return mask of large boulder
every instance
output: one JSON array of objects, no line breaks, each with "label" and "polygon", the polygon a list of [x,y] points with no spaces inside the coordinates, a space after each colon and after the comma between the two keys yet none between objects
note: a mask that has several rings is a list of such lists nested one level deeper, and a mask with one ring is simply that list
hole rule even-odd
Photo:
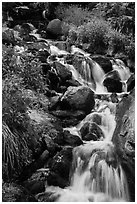
[{"label": "large boulder", "polygon": [[83,86],[75,87],[70,86],[65,93],[61,99],[61,103],[62,108],[66,109],[75,110],[81,110],[85,112],[86,114],[90,113],[92,109],[93,109],[95,104],[94,97],[94,92],[88,87]]},{"label": "large boulder", "polygon": [[111,78],[109,77],[108,77],[104,79],[103,84],[106,88],[107,88],[108,92],[117,93],[121,93],[123,90],[123,84],[120,80]]},{"label": "large boulder", "polygon": [[64,147],[64,149],[62,150],[54,156],[50,164],[49,163],[50,168],[50,172],[48,177],[47,179],[48,185],[58,186],[62,188],[63,188],[69,185],[69,173],[71,168],[72,160],[72,147]]},{"label": "large boulder", "polygon": [[134,202],[135,196],[135,93],[133,92],[128,96],[124,97],[121,101],[117,106],[116,117],[116,128],[114,132],[113,141],[116,147],[117,153],[119,157],[124,170],[126,174],[129,187],[131,201]]},{"label": "large boulder", "polygon": [[63,82],[67,80],[71,79],[72,75],[72,72],[67,69],[66,66],[61,63],[57,61],[55,61],[54,64],[54,66],[57,72],[57,74],[61,79]]},{"label": "large boulder", "polygon": [[62,35],[62,22],[58,19],[53,19],[52,22],[51,20],[47,26],[47,30],[46,31],[50,39],[51,38],[56,38],[61,35]]}]

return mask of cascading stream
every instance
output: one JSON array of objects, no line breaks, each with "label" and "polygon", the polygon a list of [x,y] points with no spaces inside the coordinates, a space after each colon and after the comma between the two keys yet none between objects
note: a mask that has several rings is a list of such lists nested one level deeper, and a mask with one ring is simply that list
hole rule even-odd
[{"label": "cascading stream", "polygon": [[[81,145],[73,149],[73,157],[72,168],[70,174],[70,186],[65,189],[60,189],[55,193],[60,196],[58,196],[57,202],[99,202],[99,201],[103,202],[107,201],[114,202],[124,202],[129,201],[129,197],[128,188],[126,177],[121,165],[118,159],[114,144],[112,143],[112,139],[116,124],[115,118],[116,104],[109,101],[100,101],[99,106],[95,105],[95,110],[85,117],[78,125],[74,127],[64,128],[64,130],[68,130],[71,134],[76,135],[82,138],[80,130],[87,122],[90,126],[93,122],[100,128],[104,135],[96,141],[91,140],[89,141],[83,141],[85,145]],[[105,73],[98,63],[92,60],[89,55],[81,53],[81,49],[80,51],[73,47],[73,55],[76,52],[80,52],[80,56],[81,60],[80,64],[77,64],[77,69],[75,66],[67,64],[62,62],[72,73],[72,77],[76,80],[82,85],[86,85],[90,87],[96,94],[108,94],[107,89],[103,85],[103,81],[105,77]],[[128,70],[124,66],[121,61],[117,60],[118,61],[113,62],[113,69],[118,70],[121,80],[125,81],[129,79],[130,74]]]},{"label": "cascading stream", "polygon": [[66,198],[65,193],[59,197],[59,201],[69,201],[69,194],[71,197],[71,201],[75,196],[76,201],[80,201],[79,198],[79,193],[83,197],[85,202],[89,202],[91,199],[93,202],[102,201],[112,201],[110,202],[117,201],[129,201],[128,187],[127,184],[126,177],[122,168],[118,160],[114,145],[112,142],[112,138],[116,125],[115,116],[115,112],[116,104],[109,102],[100,104],[96,111],[97,112],[92,112],[75,127],[69,128],[64,128],[68,130],[73,134],[78,134],[81,138],[80,131],[81,128],[86,122],[93,123],[98,115],[102,121],[97,123],[102,130],[105,138],[101,138],[100,141],[85,141],[85,144],[74,148],[73,153],[73,158],[72,169],[70,175],[70,185],[67,189]]}]

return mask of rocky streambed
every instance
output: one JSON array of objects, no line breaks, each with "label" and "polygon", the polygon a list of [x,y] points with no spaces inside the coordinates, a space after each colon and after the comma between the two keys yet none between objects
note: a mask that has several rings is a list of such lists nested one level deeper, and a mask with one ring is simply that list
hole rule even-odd
[{"label": "rocky streambed", "polygon": [[[6,49],[7,43],[12,43],[13,48],[16,59],[15,63],[22,64],[22,55],[26,54],[38,58],[41,63],[41,70],[47,84],[45,90],[45,94],[38,94],[34,91],[26,88],[23,93],[25,97],[38,104],[38,109],[28,107],[27,113],[31,127],[31,135],[30,145],[33,152],[33,161],[21,169],[18,177],[8,182],[3,181],[3,201],[24,202],[35,202],[70,201],[70,196],[74,202],[76,201],[90,201],[94,202],[99,201],[134,201],[135,177],[134,167],[135,163],[135,127],[134,122],[135,118],[134,113],[135,106],[134,87],[135,84],[134,75],[121,59],[99,55],[93,56],[74,46],[69,46],[66,41],[59,41],[42,38],[40,34],[30,24],[26,23],[13,29],[8,29],[3,30],[3,49]],[[112,189],[114,193],[107,191],[111,182],[102,180],[93,172],[98,170],[102,161],[104,162],[99,174],[107,175],[106,170],[113,173],[114,178],[117,178],[121,190]],[[76,184],[82,186],[78,193],[74,187]],[[94,163],[91,159],[95,152],[97,156],[94,159]],[[75,180],[78,172],[79,180]],[[92,185],[86,183],[89,179]],[[106,189],[99,187],[105,185]],[[78,198],[80,192],[82,197]],[[130,195],[126,197],[127,191]],[[82,174],[85,174],[85,181]],[[90,176],[86,177],[89,172]],[[121,172],[115,174],[116,171]],[[94,179],[90,179],[93,175]],[[103,167],[106,167],[104,171]]]}]

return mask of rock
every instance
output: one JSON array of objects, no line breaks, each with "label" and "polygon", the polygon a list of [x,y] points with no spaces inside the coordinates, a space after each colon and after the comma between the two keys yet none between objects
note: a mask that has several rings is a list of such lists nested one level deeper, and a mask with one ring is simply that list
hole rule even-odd
[{"label": "rock", "polygon": [[18,31],[14,31],[13,29],[5,28],[7,29],[3,29],[2,32],[2,42],[3,44],[7,44],[10,45],[10,44],[14,45],[19,41],[21,41],[21,37],[20,39]]},{"label": "rock", "polygon": [[[60,96],[54,96],[50,98],[50,104],[48,108],[50,111],[56,110],[56,109],[59,104],[60,100]],[[53,113],[53,115],[54,115],[54,114]]]},{"label": "rock", "polygon": [[26,180],[32,176],[32,175],[37,169],[41,168],[45,167],[44,166],[47,162],[49,158],[49,153],[46,149],[40,156],[40,157],[30,164],[24,167],[21,172],[19,178],[19,179],[21,182]]},{"label": "rock", "polygon": [[48,174],[48,169],[46,169],[42,168],[44,169],[39,169],[27,180],[23,182],[23,186],[31,193],[33,194],[37,194],[45,191],[45,186],[46,178]]},{"label": "rock", "polygon": [[35,26],[30,23],[23,23],[21,26],[25,33],[28,34],[32,32],[34,30],[36,30],[36,28],[34,27]]},{"label": "rock", "polygon": [[55,116],[63,120],[66,119],[71,119],[75,118],[79,120],[81,120],[85,117],[85,113],[82,111],[76,110],[78,111],[72,111],[66,110],[68,111],[64,110],[58,110],[50,112]]},{"label": "rock", "polygon": [[52,115],[48,113],[44,112],[44,113],[34,110],[29,110],[28,117],[29,115],[30,121],[30,128],[28,131],[30,135],[30,145],[34,155],[40,156],[41,152],[41,148],[43,152],[47,147],[45,143],[43,143],[42,138],[46,136],[49,136],[53,141],[53,142],[58,144],[61,145],[63,144],[63,130],[60,124],[59,120]]},{"label": "rock", "polygon": [[4,183],[2,187],[2,202],[37,202],[37,201],[34,196],[33,196],[29,193],[28,192],[25,188],[17,184],[13,183]]},{"label": "rock", "polygon": [[67,87],[72,86],[76,86],[76,87],[81,85],[78,81],[73,79],[68,79],[70,80],[66,80],[65,84]]},{"label": "rock", "polygon": [[[51,70],[51,67],[49,63],[48,65],[47,61],[46,63],[42,63],[41,65],[42,67],[43,76],[47,77],[46,76],[49,70]],[[45,59],[45,58],[44,57],[44,59]]]},{"label": "rock", "polygon": [[123,90],[123,85],[121,81],[119,80],[114,79],[107,77],[109,78],[105,78],[103,82],[103,85],[107,88],[108,92],[121,93]]},{"label": "rock", "polygon": [[69,131],[65,130],[64,133],[64,143],[67,145],[74,146],[78,146],[82,144],[83,144],[83,142],[79,136],[71,134]]},{"label": "rock", "polygon": [[47,59],[50,54],[47,50],[48,49],[42,49],[44,50],[40,49],[38,53],[38,57],[41,62],[43,63],[47,63]]},{"label": "rock", "polygon": [[27,43],[28,50],[30,50],[32,52],[42,50],[44,51],[45,49],[45,53],[46,51],[49,52],[49,45],[45,42],[32,42],[34,43],[31,42],[29,43]]},{"label": "rock", "polygon": [[58,186],[62,188],[66,187],[69,183],[69,174],[71,166],[72,160],[72,147],[64,147],[63,150],[62,150],[54,156],[51,162],[51,164],[49,164],[50,168],[50,172],[48,177],[47,179],[48,185]]},{"label": "rock", "polygon": [[95,55],[96,56],[91,56],[92,60],[93,60],[99,64],[101,66],[105,73],[107,73],[113,70],[112,65],[112,64],[109,58],[105,56]]},{"label": "rock", "polygon": [[56,38],[61,35],[62,35],[62,22],[58,19],[52,19],[54,20],[50,21],[48,25],[47,24],[47,28],[46,31],[50,39],[51,38]]},{"label": "rock", "polygon": [[61,50],[69,51],[68,47],[68,43],[65,41],[57,41],[53,44]]},{"label": "rock", "polygon": [[91,140],[95,140],[93,141],[99,140],[104,137],[104,135],[101,129],[95,122],[89,123],[88,122],[84,124],[80,130],[81,135],[83,140],[89,141]]},{"label": "rock", "polygon": [[116,80],[121,80],[119,73],[117,70],[113,70],[109,72],[105,75],[105,78],[110,78]]},{"label": "rock", "polygon": [[61,79],[63,82],[67,80],[71,79],[72,75],[72,72],[68,70],[65,66],[66,65],[64,65],[57,61],[54,62],[54,67],[57,72],[57,74]]},{"label": "rock", "polygon": [[132,74],[130,78],[128,79],[126,83],[127,83],[127,92],[132,91],[134,89],[135,85],[135,74]]},{"label": "rock", "polygon": [[65,93],[61,99],[61,103],[62,109],[77,110],[81,110],[85,112],[86,114],[90,113],[90,112],[93,108],[95,103],[94,98],[94,93],[90,88],[82,86],[76,87],[74,87],[70,86]]},{"label": "rock", "polygon": [[47,77],[49,79],[50,83],[49,84],[50,88],[56,91],[58,90],[59,86],[60,79],[59,78],[55,70],[53,68],[52,70],[48,70]]},{"label": "rock", "polygon": [[113,141],[116,147],[116,150],[120,160],[122,166],[125,172],[127,179],[127,180],[129,187],[131,202],[134,202],[135,198],[135,93],[133,90],[132,94],[128,95],[128,96],[123,98],[117,106],[116,115],[116,126],[113,137]]}]

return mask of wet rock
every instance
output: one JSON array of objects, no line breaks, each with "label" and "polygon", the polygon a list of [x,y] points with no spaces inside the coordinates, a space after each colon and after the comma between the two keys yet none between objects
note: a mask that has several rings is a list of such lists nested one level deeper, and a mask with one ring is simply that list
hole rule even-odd
[{"label": "wet rock", "polygon": [[55,116],[61,119],[71,119],[75,118],[79,120],[81,120],[85,117],[85,113],[82,111],[77,110],[79,111],[71,111],[67,110],[69,111],[63,110],[57,110],[55,111],[50,112]]},{"label": "wet rock", "polygon": [[49,163],[50,168],[50,172],[48,177],[47,179],[48,185],[58,186],[62,188],[66,187],[69,183],[69,174],[71,166],[72,160],[72,147],[64,147],[64,149],[62,150],[54,156],[50,164]]},{"label": "wet rock", "polygon": [[42,63],[46,63],[47,61],[47,59],[50,54],[46,49],[41,50],[41,48],[38,53],[38,56],[37,56]]},{"label": "wet rock", "polygon": [[36,30],[36,29],[33,24],[29,23],[23,23],[21,26],[25,33],[29,34],[30,33],[34,30]]},{"label": "wet rock", "polygon": [[117,153],[120,159],[120,161],[126,174],[130,193],[131,201],[134,202],[135,196],[135,94],[133,90],[132,94],[129,95],[123,98],[119,104],[117,105],[116,118],[116,128],[114,132],[113,139],[114,145],[115,143]]},{"label": "wet rock", "polygon": [[101,129],[95,122],[89,123],[88,122],[84,124],[80,130],[81,135],[83,140],[89,141],[91,140],[95,140],[93,141],[99,140],[104,137],[104,135]]},{"label": "wet rock", "polygon": [[50,38],[56,38],[61,35],[62,35],[62,22],[58,19],[53,19],[52,22],[51,20],[47,26],[46,33],[47,31],[48,36],[50,36]]},{"label": "wet rock", "polygon": [[47,150],[43,151],[43,152],[38,159],[34,160],[34,162],[32,162],[32,163],[28,165],[23,168],[20,174],[19,180],[22,181],[24,181],[31,177],[32,175],[37,169],[42,168],[43,168],[46,163],[48,162],[49,156],[49,152]]},{"label": "wet rock", "polygon": [[37,202],[37,201],[34,196],[33,196],[29,193],[28,192],[25,188],[21,186],[14,183],[4,183],[2,187],[2,201],[5,202]]},{"label": "wet rock", "polygon": [[23,186],[31,193],[33,194],[37,194],[45,191],[45,186],[46,178],[48,174],[48,169],[47,169],[41,168],[43,169],[38,169],[29,179],[23,182]]},{"label": "wet rock", "polygon": [[134,89],[135,85],[135,75],[133,73],[131,76],[127,81],[127,92],[132,91]]},{"label": "wet rock", "polygon": [[121,81],[119,80],[114,79],[107,77],[109,78],[107,78],[103,81],[103,85],[107,88],[108,92],[121,93],[123,90],[123,85]]},{"label": "wet rock", "polygon": [[[42,68],[43,76],[47,77],[46,76],[49,70],[51,70],[51,67],[49,63],[48,65],[47,61],[46,63],[43,63],[41,64]],[[44,59],[45,61],[45,56]]]},{"label": "wet rock", "polygon": [[110,78],[116,80],[121,80],[119,73],[117,70],[113,70],[109,72],[105,75],[106,78]]},{"label": "wet rock", "polygon": [[56,61],[54,64],[54,66],[57,72],[57,75],[62,79],[60,80],[65,81],[71,79],[72,75],[71,71],[70,71],[65,67],[66,66],[60,63],[61,62]]},{"label": "wet rock", "polygon": [[65,84],[67,87],[72,86],[76,86],[76,87],[81,85],[79,82],[73,79],[68,79],[70,80],[66,80]]},{"label": "wet rock", "polygon": [[109,58],[105,56],[102,56],[99,55],[95,56],[90,57],[101,66],[105,73],[107,73],[111,71],[112,71],[113,67],[112,69],[112,64]]},{"label": "wet rock", "polygon": [[65,130],[64,133],[64,143],[67,145],[74,146],[78,146],[82,144],[83,144],[83,142],[79,136],[71,134],[69,131]]},{"label": "wet rock", "polygon": [[92,90],[91,92],[91,89],[87,87],[82,86],[76,87],[74,87],[70,86],[65,93],[61,99],[61,103],[62,109],[80,110],[84,111],[86,113],[90,113],[90,112],[94,106],[95,103],[94,98],[94,94]]},{"label": "wet rock", "polygon": [[53,70],[49,70],[47,76],[50,82],[49,84],[51,89],[55,90],[56,92],[58,90],[59,86],[60,79],[59,78],[56,72],[52,69]]}]

